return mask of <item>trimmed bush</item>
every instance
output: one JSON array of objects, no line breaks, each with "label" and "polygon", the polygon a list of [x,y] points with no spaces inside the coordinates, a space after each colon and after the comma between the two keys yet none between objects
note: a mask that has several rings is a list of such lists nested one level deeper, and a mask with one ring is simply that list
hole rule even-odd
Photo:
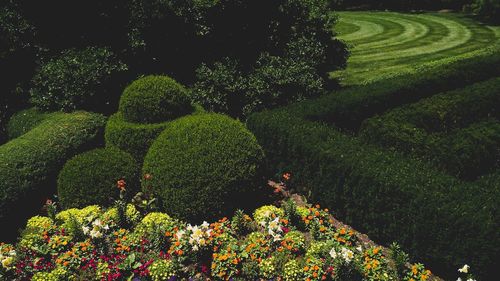
[{"label": "trimmed bush", "polygon": [[434,271],[446,276],[454,273],[458,267],[466,261],[487,276],[496,272],[494,262],[499,254],[500,236],[497,230],[500,226],[500,222],[494,219],[496,212],[496,207],[489,205],[482,208],[476,208],[489,196],[500,196],[500,191],[492,191],[481,189],[478,185],[462,183],[450,176],[438,172],[433,166],[395,152],[375,148],[323,124],[304,120],[299,112],[288,108],[254,115],[248,120],[249,127],[255,134],[264,148],[271,167],[277,167],[293,173],[296,184],[308,188],[303,192],[310,192],[313,199],[334,210],[341,219],[368,233],[383,243],[389,243],[395,240],[432,267]]},{"label": "trimmed bush", "polygon": [[126,187],[128,194],[134,194],[138,191],[139,181],[139,172],[137,164],[131,155],[116,148],[99,148],[76,156],[69,160],[64,166],[59,175],[57,184],[58,194],[61,203],[64,208],[81,208],[87,205],[93,205],[108,206],[115,200],[119,198],[119,190],[117,187],[117,181],[123,179],[127,183]]},{"label": "trimmed bush", "polygon": [[193,109],[187,90],[181,85],[171,78],[167,76],[155,76],[151,75],[136,80],[126,87],[120,100],[119,112],[122,112],[124,119],[129,122],[142,123],[158,123],[174,119],[191,113]]},{"label": "trimmed bush", "polygon": [[52,111],[72,111],[78,109],[90,110],[100,112],[113,112],[118,101],[117,90],[123,88],[124,73],[127,69],[126,65],[120,62],[110,50],[105,48],[90,47],[82,50],[71,49],[64,51],[57,57],[43,64],[33,79],[33,87],[30,92],[32,104],[43,110]]},{"label": "trimmed bush", "polygon": [[[122,112],[117,112],[110,117],[105,128],[105,136],[106,146],[114,146],[131,154],[140,166],[142,164],[145,156],[150,146],[159,135],[168,125],[170,121],[152,124],[144,124],[129,122],[125,120]],[[205,111],[199,106],[195,106],[195,110],[193,114],[200,114]]]},{"label": "trimmed bush", "polygon": [[389,151],[365,144],[357,138],[343,133],[329,124],[354,132],[364,119],[405,103],[409,103],[441,91],[459,87],[495,76],[500,72],[500,54],[487,52],[482,56],[421,69],[407,75],[373,83],[364,87],[354,87],[317,99],[294,104],[283,108],[252,115],[246,123],[265,150],[270,167],[290,171],[294,176],[294,180],[303,192],[310,192],[312,197],[337,213],[340,218],[374,237],[383,243],[396,240],[409,252],[430,265],[433,270],[448,278],[452,278],[457,268],[465,262],[476,268],[483,280],[494,280],[497,271],[495,261],[500,258],[500,222],[497,218],[497,207],[493,204],[481,205],[488,197],[500,197],[499,190],[484,189],[480,183],[464,183],[451,176],[438,172],[434,166],[394,151]]},{"label": "trimmed bush", "polygon": [[[487,118],[500,118],[500,113],[497,109],[500,105],[500,78],[495,78],[484,82],[477,83],[467,87],[453,91],[440,94],[407,106],[395,109],[381,116],[377,116],[364,121],[360,131],[360,137],[365,141],[386,147],[395,148],[400,151],[411,152],[423,157],[435,161],[437,165],[453,175],[466,179],[473,179],[482,173],[486,173],[495,167],[495,159],[498,155],[495,144],[498,132],[494,121],[484,122],[477,125],[473,125],[466,129],[459,130],[477,121]],[[449,131],[452,135],[448,136]]]},{"label": "trimmed bush", "polygon": [[40,111],[35,108],[31,108],[29,109],[23,110],[13,115],[9,121],[7,125],[7,133],[10,140],[18,137],[24,134],[34,128],[44,120],[51,115]]},{"label": "trimmed bush", "polygon": [[151,174],[151,179],[143,182],[143,189],[151,187],[154,193],[161,201],[161,205],[166,212],[180,218],[192,221],[198,221],[202,218],[210,220],[221,215],[231,214],[240,205],[247,205],[251,197],[249,197],[250,187],[254,184],[259,171],[259,167],[263,159],[263,153],[254,136],[247,130],[243,124],[226,116],[217,114],[203,114],[194,116],[189,116],[173,121],[152,145],[144,161],[143,174]]},{"label": "trimmed bush", "polygon": [[307,115],[309,119],[325,121],[343,130],[352,131],[357,131],[364,120],[375,115],[380,114],[395,107],[405,104],[416,102],[423,98],[429,97],[435,94],[467,86],[474,83],[500,76],[500,52],[495,49],[479,52],[474,56],[456,59],[442,63],[429,63],[417,68],[408,74],[392,77],[365,85],[352,87],[317,99],[306,103],[305,107],[309,107]]},{"label": "trimmed bush", "polygon": [[29,215],[33,215],[43,205],[42,198],[49,196],[54,192],[55,182],[58,173],[67,159],[90,148],[102,143],[102,134],[106,119],[102,115],[83,112],[76,112],[71,114],[61,113],[54,114],[23,135],[1,146],[0,151],[0,223],[11,226],[9,231],[2,231],[1,238],[8,237],[16,232],[16,226]]}]

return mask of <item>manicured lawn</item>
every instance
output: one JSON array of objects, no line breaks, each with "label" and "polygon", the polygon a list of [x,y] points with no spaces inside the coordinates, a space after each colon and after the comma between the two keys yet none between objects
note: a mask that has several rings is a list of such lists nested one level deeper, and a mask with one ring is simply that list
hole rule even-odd
[{"label": "manicured lawn", "polygon": [[364,84],[369,81],[378,80],[384,77],[406,72],[417,66],[427,62],[452,59],[459,56],[467,56],[486,48],[500,45],[500,27],[486,26],[462,15],[431,13],[409,14],[390,12],[372,12],[339,12],[340,20],[334,29],[339,33],[339,37],[351,45],[351,56],[346,70],[339,72],[332,73],[333,76],[341,78],[344,85]]}]

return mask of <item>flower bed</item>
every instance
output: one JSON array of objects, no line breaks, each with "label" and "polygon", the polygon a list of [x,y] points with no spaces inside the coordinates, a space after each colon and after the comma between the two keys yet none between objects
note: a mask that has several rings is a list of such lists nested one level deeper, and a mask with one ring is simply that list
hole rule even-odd
[{"label": "flower bed", "polygon": [[[177,220],[164,213],[148,211],[150,204],[143,200],[136,205],[119,200],[114,207],[107,209],[96,206],[89,206],[82,209],[68,209],[56,214],[54,203],[47,204],[48,216],[36,216],[29,219],[17,245],[0,244],[1,277],[6,280],[233,280],[412,280],[439,280],[421,264],[408,264],[406,256],[397,246],[387,249],[377,245],[364,236],[338,221],[325,209],[305,204],[300,197],[294,195],[291,199],[280,201],[279,206],[267,205],[259,208],[250,216],[238,210],[231,219],[225,218],[213,223],[204,222],[200,225],[192,225]],[[118,186],[124,192],[124,182],[119,180]]]}]

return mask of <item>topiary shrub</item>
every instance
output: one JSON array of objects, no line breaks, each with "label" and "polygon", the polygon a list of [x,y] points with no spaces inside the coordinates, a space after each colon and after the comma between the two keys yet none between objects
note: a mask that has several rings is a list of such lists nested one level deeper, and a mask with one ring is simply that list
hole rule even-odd
[{"label": "topiary shrub", "polygon": [[71,111],[78,109],[83,109],[101,112],[110,112],[114,111],[118,98],[116,94],[117,90],[123,87],[124,73],[127,69],[126,65],[119,61],[109,49],[105,48],[90,47],[82,50],[71,49],[64,51],[57,57],[43,64],[33,79],[33,87],[30,91],[31,99],[32,104],[43,110],[52,111],[56,110]]},{"label": "topiary shrub", "polygon": [[119,198],[119,190],[116,185],[118,180],[125,180],[128,193],[137,191],[139,177],[137,164],[131,155],[116,148],[98,148],[76,156],[69,160],[64,166],[59,175],[57,183],[58,196],[63,207],[66,208],[80,208],[85,206],[94,204],[102,206],[109,206],[111,202]]},{"label": "topiary shrub", "polygon": [[[170,121],[160,122],[162,123],[146,124],[129,122],[124,119],[122,112],[117,112],[110,117],[105,128],[105,140],[107,146],[114,146],[132,155],[139,165],[142,165],[145,155],[153,142],[165,128],[169,125]],[[203,108],[196,105],[193,114],[200,114],[204,112]]]},{"label": "topiary shrub", "polygon": [[164,210],[168,213],[179,218],[195,221],[199,221],[201,217],[208,220],[213,219],[221,215],[227,215],[234,211],[238,204],[251,201],[249,194],[249,188],[255,182],[263,156],[263,152],[252,133],[247,130],[243,124],[226,116],[217,114],[203,114],[184,117],[172,122],[153,144],[147,154],[144,162],[143,173],[152,175],[150,179],[143,182],[143,189],[150,188],[159,199]]},{"label": "topiary shrub", "polygon": [[13,139],[18,137],[24,134],[34,128],[44,120],[51,115],[40,111],[35,108],[31,108],[29,109],[23,110],[13,115],[7,124],[7,134],[9,139]]},{"label": "topiary shrub", "polygon": [[143,123],[157,123],[173,119],[190,113],[194,110],[187,92],[184,87],[168,76],[151,75],[136,80],[125,89],[120,100],[119,111],[123,113],[124,119],[130,122]]},{"label": "topiary shrub", "polygon": [[10,231],[3,231],[0,235],[0,239],[6,239],[15,233],[20,222],[40,209],[43,203],[43,199],[53,194],[57,175],[67,160],[77,154],[101,144],[102,134],[106,119],[103,115],[83,112],[68,113],[55,113],[30,131],[0,147],[0,223],[11,226]]}]

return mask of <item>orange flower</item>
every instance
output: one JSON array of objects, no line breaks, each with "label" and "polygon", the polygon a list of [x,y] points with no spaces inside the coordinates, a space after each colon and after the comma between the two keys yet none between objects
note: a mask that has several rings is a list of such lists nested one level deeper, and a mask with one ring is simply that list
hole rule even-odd
[{"label": "orange flower", "polygon": [[287,172],[288,173],[284,173],[283,175],[283,179],[286,180],[290,180],[291,176],[291,174]]},{"label": "orange flower", "polygon": [[126,186],[126,182],[122,179],[117,181],[117,185],[118,189],[121,189],[119,190],[124,191]]}]

